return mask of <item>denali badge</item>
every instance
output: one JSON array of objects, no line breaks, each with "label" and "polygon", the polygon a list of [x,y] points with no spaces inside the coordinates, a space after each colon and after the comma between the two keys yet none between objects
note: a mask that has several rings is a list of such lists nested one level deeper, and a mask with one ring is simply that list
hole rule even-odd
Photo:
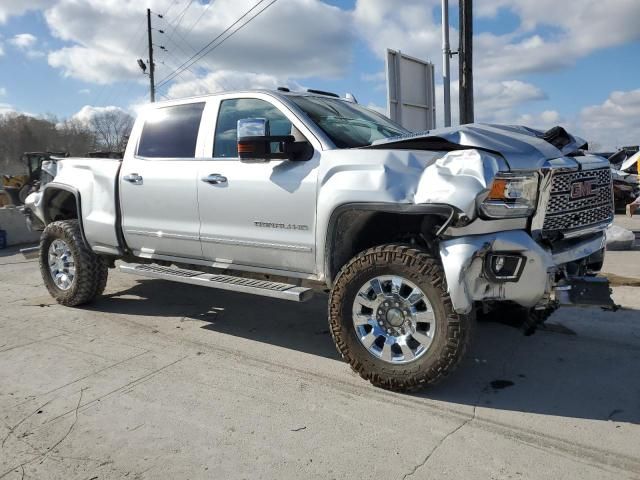
[{"label": "denali badge", "polygon": [[578,181],[571,183],[570,198],[572,200],[579,199],[593,195],[596,193],[594,187],[595,183],[595,179],[588,179],[586,180]]}]

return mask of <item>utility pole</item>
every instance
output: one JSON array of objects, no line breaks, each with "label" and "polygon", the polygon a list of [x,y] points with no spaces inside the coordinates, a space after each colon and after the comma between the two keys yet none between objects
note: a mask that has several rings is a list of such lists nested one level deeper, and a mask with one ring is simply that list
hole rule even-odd
[{"label": "utility pole", "polygon": [[151,10],[147,8],[147,19],[148,41],[149,67],[150,89],[150,100],[152,103],[155,102],[155,93],[154,72],[155,68],[153,58],[152,34],[151,23]]},{"label": "utility pole", "polygon": [[443,78],[444,100],[444,127],[451,127],[451,113],[450,80],[450,56],[451,56],[449,40],[449,11],[448,0],[442,0],[442,38],[443,60]]},{"label": "utility pole", "polygon": [[472,26],[472,0],[459,0],[459,20],[460,26],[459,49],[459,95],[460,125],[474,122],[473,74],[472,61],[473,57],[472,44],[473,27]]}]

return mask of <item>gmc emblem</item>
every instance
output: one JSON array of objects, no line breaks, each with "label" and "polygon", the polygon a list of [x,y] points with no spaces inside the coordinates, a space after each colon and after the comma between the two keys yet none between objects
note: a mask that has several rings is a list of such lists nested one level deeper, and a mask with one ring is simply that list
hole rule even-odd
[{"label": "gmc emblem", "polygon": [[573,200],[584,198],[595,194],[595,189],[593,188],[595,184],[595,179],[587,179],[589,180],[577,181],[571,184],[570,199]]}]

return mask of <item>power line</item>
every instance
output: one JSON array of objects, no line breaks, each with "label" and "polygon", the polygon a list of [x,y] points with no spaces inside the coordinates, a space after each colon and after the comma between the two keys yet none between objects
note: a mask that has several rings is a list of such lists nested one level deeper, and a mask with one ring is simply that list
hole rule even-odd
[{"label": "power line", "polygon": [[[94,95],[94,105],[99,105],[104,100],[104,104],[108,104],[114,96],[116,91],[115,85],[106,83],[100,87],[98,93]],[[136,28],[133,33],[129,38],[126,45],[136,44],[135,51],[139,48],[144,37],[145,30],[141,28],[138,28],[144,25],[144,17],[142,17],[136,26]]]},{"label": "power line", "polygon": [[168,38],[171,39],[182,22],[187,11],[189,9],[193,2],[193,0],[190,0],[186,7],[185,7],[177,17],[177,21],[173,27],[172,31],[168,34]]},{"label": "power line", "polygon": [[185,34],[185,36],[189,34],[199,23],[203,17],[206,12],[207,12],[209,8],[214,2],[214,0],[210,0],[203,10],[200,15],[197,19],[188,29]]},{"label": "power line", "polygon": [[[168,49],[163,46],[160,46],[160,51],[175,59],[177,62],[169,67],[174,70],[174,71],[179,69],[175,66],[181,64],[182,60],[178,58]],[[172,45],[176,47],[185,57],[189,57],[191,54],[186,52],[175,40],[170,40],[168,37],[169,42],[166,44],[171,47]],[[193,76],[193,78],[188,80],[194,80],[201,84],[203,87],[208,88],[205,82],[199,78],[196,72],[192,70],[190,66],[186,68]],[[191,45],[187,44],[191,50],[196,51]],[[161,30],[159,30],[160,34],[165,33]],[[184,71],[184,70],[179,73],[180,77]]]},{"label": "power line", "polygon": [[156,29],[159,33],[164,34],[166,39],[171,39],[177,34],[184,44],[188,46],[191,50],[195,51],[195,49],[188,43],[184,37],[180,32],[178,27],[184,17],[184,13],[190,4],[179,13],[177,17],[170,21],[167,21],[166,17],[162,15],[158,14],[157,15],[165,24],[164,30],[162,29]]},{"label": "power line", "polygon": [[[169,50],[161,47],[161,52],[165,54],[175,60],[175,62],[172,62],[172,65],[170,65],[170,68],[174,68],[175,66],[180,64],[181,60]],[[187,70],[195,77],[197,77],[197,75],[194,71],[189,68]]]},{"label": "power line", "polygon": [[173,0],[173,1],[165,11],[162,15],[161,18],[163,18],[169,11],[173,6],[177,4],[179,0]]},{"label": "power line", "polygon": [[[260,0],[240,17],[210,42],[189,59],[182,64],[177,71],[173,72],[158,83],[158,86],[163,86],[174,78],[183,70],[192,65],[224,43],[229,38],[247,25],[256,18],[268,8],[278,1],[277,0],[273,0],[252,17],[250,18],[243,24],[223,38],[223,36],[239,23],[248,15],[266,0]],[[214,45],[214,43],[221,38],[223,39],[218,43]]]},{"label": "power line", "polygon": [[178,69],[159,81],[159,85],[163,84],[166,80],[170,80],[169,76],[170,77],[174,74],[193,59],[198,56],[238,23],[256,8],[262,3],[267,0],[259,0],[255,5],[248,10],[240,17],[234,22],[230,25],[211,41],[179,66]]}]

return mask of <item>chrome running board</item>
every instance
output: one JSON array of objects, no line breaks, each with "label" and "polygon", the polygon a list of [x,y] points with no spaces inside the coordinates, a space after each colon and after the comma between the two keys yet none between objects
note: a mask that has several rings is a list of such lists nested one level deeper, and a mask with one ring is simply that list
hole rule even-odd
[{"label": "chrome running board", "polygon": [[224,290],[276,298],[298,302],[308,301],[313,294],[312,289],[283,283],[219,274],[208,274],[195,270],[191,270],[147,264],[121,264],[118,269],[124,273],[139,275],[144,277],[160,279]]}]

